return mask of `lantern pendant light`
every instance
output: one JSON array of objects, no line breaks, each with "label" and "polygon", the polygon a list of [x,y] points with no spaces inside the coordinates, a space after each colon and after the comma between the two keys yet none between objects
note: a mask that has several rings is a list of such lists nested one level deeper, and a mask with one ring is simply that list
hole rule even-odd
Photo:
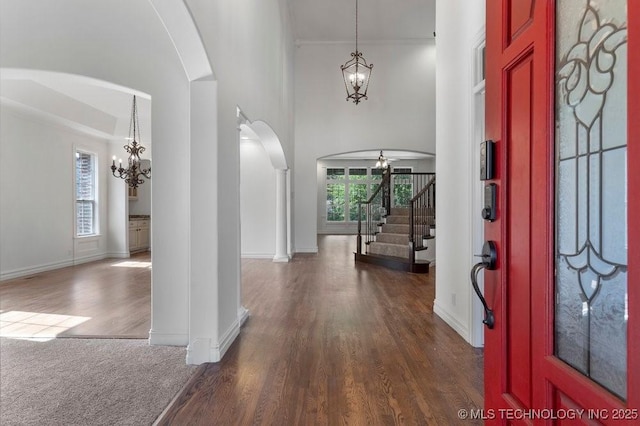
[{"label": "lantern pendant light", "polygon": [[367,92],[373,64],[368,64],[358,49],[358,0],[356,0],[356,25],[355,52],[351,52],[351,59],[344,64],[340,66],[343,76],[347,96],[346,100],[352,100],[356,105],[363,99],[368,99]]}]

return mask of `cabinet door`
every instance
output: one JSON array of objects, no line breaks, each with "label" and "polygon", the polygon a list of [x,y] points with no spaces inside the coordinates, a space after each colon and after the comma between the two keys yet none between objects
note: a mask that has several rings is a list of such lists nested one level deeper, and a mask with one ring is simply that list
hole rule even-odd
[{"label": "cabinet door", "polygon": [[146,249],[149,248],[150,244],[150,235],[148,226],[146,227],[142,227],[138,229],[138,248],[142,249]]},{"label": "cabinet door", "polygon": [[138,239],[138,232],[136,227],[130,227],[129,230],[129,249],[130,251],[135,249],[138,248],[139,244]]}]

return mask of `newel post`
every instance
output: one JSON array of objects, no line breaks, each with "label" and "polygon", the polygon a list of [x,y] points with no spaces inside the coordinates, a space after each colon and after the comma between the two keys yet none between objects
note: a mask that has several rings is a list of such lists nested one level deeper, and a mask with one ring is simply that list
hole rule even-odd
[{"label": "newel post", "polygon": [[362,211],[362,204],[360,201],[358,204],[358,218],[357,239],[357,253],[359,256],[362,252],[362,237],[361,233]]}]

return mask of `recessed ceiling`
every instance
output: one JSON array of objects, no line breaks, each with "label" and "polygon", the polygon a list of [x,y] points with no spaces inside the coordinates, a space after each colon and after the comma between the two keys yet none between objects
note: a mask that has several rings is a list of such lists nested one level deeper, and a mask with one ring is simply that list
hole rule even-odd
[{"label": "recessed ceiling", "polygon": [[[435,0],[358,0],[358,37],[360,41],[394,41],[432,39],[435,28]],[[355,40],[355,0],[287,0],[293,21],[294,36],[298,42],[347,42]]]},{"label": "recessed ceiling", "polygon": [[[118,86],[83,77],[68,74],[49,72],[4,70],[1,81],[2,89],[0,96],[2,101],[43,117],[56,121],[98,137],[119,141],[128,136],[132,99],[132,93]],[[138,113],[143,144],[151,145],[151,100],[144,96],[138,96]]]}]

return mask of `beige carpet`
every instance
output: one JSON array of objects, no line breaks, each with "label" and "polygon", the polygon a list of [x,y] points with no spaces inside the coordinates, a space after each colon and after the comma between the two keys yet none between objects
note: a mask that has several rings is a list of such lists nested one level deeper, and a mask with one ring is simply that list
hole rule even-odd
[{"label": "beige carpet", "polygon": [[185,364],[185,348],[179,347],[149,346],[146,340],[76,339],[55,339],[43,342],[2,338],[0,342],[0,424],[4,426],[15,425],[139,425],[152,424],[196,369]]}]

